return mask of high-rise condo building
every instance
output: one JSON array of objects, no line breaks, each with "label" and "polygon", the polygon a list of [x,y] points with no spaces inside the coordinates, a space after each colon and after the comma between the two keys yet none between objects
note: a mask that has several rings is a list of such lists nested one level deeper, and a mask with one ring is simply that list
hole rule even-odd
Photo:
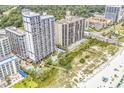
[{"label": "high-rise condo building", "polygon": [[76,42],[82,39],[84,35],[85,25],[85,19],[77,16],[72,16],[70,15],[70,11],[67,11],[66,14],[65,18],[60,20],[56,22],[55,28],[56,28],[55,32],[55,36],[56,40],[55,38],[56,45],[60,45],[64,47],[67,47]]},{"label": "high-rise condo building", "polygon": [[107,5],[105,8],[105,18],[110,19],[114,22],[118,22],[116,23],[120,22],[121,18],[122,18],[121,14],[122,8],[122,6],[116,5]]},{"label": "high-rise condo building", "polygon": [[27,53],[30,59],[31,59],[36,62],[40,61],[43,58],[55,51],[54,36],[54,28],[55,30],[54,26],[55,18],[53,16],[49,15],[48,16],[45,12],[43,15],[41,15],[38,13],[32,12],[31,10],[27,9],[23,9],[22,12],[23,20],[24,24],[24,28],[26,32],[27,49]]},{"label": "high-rise condo building", "polygon": [[10,54],[11,52],[10,44],[9,41],[8,37],[5,36],[5,34],[0,34],[0,60],[4,58]]},{"label": "high-rise condo building", "polygon": [[22,58],[22,59],[26,59],[27,58],[26,45],[26,39],[25,35],[24,30],[15,28],[16,27],[8,27],[4,30],[6,30],[6,33],[9,38],[11,49],[13,52],[14,53],[18,56]]}]

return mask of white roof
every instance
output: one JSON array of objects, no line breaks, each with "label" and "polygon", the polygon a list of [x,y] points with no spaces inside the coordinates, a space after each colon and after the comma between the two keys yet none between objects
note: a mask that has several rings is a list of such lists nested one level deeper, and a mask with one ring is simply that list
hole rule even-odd
[{"label": "white roof", "polygon": [[11,56],[5,59],[0,61],[0,65],[7,64],[5,63],[11,62],[17,59],[17,57],[15,56]]},{"label": "white roof", "polygon": [[22,15],[24,16],[31,17],[36,16],[40,16],[41,19],[46,19],[51,17],[55,17],[54,16],[50,15],[48,15],[45,13],[44,12],[42,16],[41,14],[31,11],[30,9],[22,9]]},{"label": "white roof", "polygon": [[53,18],[55,16],[49,15],[41,15],[40,18],[43,19]]},{"label": "white roof", "polygon": [[57,23],[64,24],[65,24],[78,21],[81,20],[85,19],[84,18],[77,16],[65,16],[65,18],[57,21]]},{"label": "white roof", "polygon": [[39,16],[41,14],[33,12],[29,9],[22,9],[22,15],[25,16],[31,17],[34,16]]},{"label": "white roof", "polygon": [[7,31],[11,32],[17,35],[22,36],[24,35],[24,30],[19,29],[15,27],[7,27],[6,30]]}]

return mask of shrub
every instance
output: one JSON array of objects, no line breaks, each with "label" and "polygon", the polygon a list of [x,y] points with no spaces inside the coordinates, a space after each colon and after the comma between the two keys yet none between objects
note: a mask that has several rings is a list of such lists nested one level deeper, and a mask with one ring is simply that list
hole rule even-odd
[{"label": "shrub", "polygon": [[81,58],[80,61],[80,63],[84,64],[85,63],[85,59]]},{"label": "shrub", "polygon": [[85,58],[89,58],[91,56],[87,55],[86,54]]}]

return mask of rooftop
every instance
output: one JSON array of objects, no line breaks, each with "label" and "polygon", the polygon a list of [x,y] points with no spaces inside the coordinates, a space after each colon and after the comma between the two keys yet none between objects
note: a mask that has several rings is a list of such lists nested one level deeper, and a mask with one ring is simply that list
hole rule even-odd
[{"label": "rooftop", "polygon": [[86,20],[93,23],[99,23],[97,22],[103,23],[107,23],[107,24],[111,22],[111,20],[104,18],[106,17],[98,16],[93,16],[95,17],[91,17]]},{"label": "rooftop", "polygon": [[41,14],[33,12],[29,9],[22,9],[22,15],[25,16],[31,17],[34,16],[39,16]]},{"label": "rooftop", "polygon": [[7,27],[6,30],[14,33],[18,35],[24,35],[25,30],[22,28],[18,28],[11,26],[12,27]]},{"label": "rooftop", "polygon": [[57,23],[66,24],[66,23],[70,23],[83,19],[83,18],[76,16],[66,16],[65,19],[58,20]]},{"label": "rooftop", "polygon": [[29,17],[40,16],[42,20],[43,19],[49,18],[54,16],[51,15],[47,15],[47,13],[45,11],[42,15],[39,13],[34,12],[29,9],[22,9],[22,15],[25,16]]},{"label": "rooftop", "polygon": [[49,15],[41,15],[40,18],[43,19],[53,18],[55,16]]},{"label": "rooftop", "polygon": [[75,16],[71,15],[71,11],[68,11],[67,9],[66,13],[65,18],[57,21],[57,23],[63,24],[72,23],[79,20],[84,19],[84,18],[77,16]]},{"label": "rooftop", "polygon": [[0,61],[0,65],[7,64],[5,63],[11,62],[17,59],[17,57],[15,56],[9,56],[9,57]]}]

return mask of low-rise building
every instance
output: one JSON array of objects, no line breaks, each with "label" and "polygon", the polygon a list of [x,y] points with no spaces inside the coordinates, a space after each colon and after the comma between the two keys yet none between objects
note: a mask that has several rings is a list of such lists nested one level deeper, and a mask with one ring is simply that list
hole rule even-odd
[{"label": "low-rise building", "polygon": [[0,80],[4,80],[6,77],[17,73],[20,68],[20,59],[15,56],[11,55],[10,56],[2,60],[0,60]]},{"label": "low-rise building", "polygon": [[83,38],[85,27],[85,19],[81,17],[76,16],[72,16],[70,15],[70,11],[67,11],[66,14],[65,18],[58,21],[56,21],[55,28],[56,28],[55,31],[55,39],[56,45],[60,45],[64,47],[67,47],[80,40]]},{"label": "low-rise building", "polygon": [[85,21],[88,22],[89,28],[94,28],[98,30],[104,28],[105,28],[110,25],[112,25],[112,21],[109,19],[104,18],[106,17],[100,16],[94,16],[89,18]]}]

